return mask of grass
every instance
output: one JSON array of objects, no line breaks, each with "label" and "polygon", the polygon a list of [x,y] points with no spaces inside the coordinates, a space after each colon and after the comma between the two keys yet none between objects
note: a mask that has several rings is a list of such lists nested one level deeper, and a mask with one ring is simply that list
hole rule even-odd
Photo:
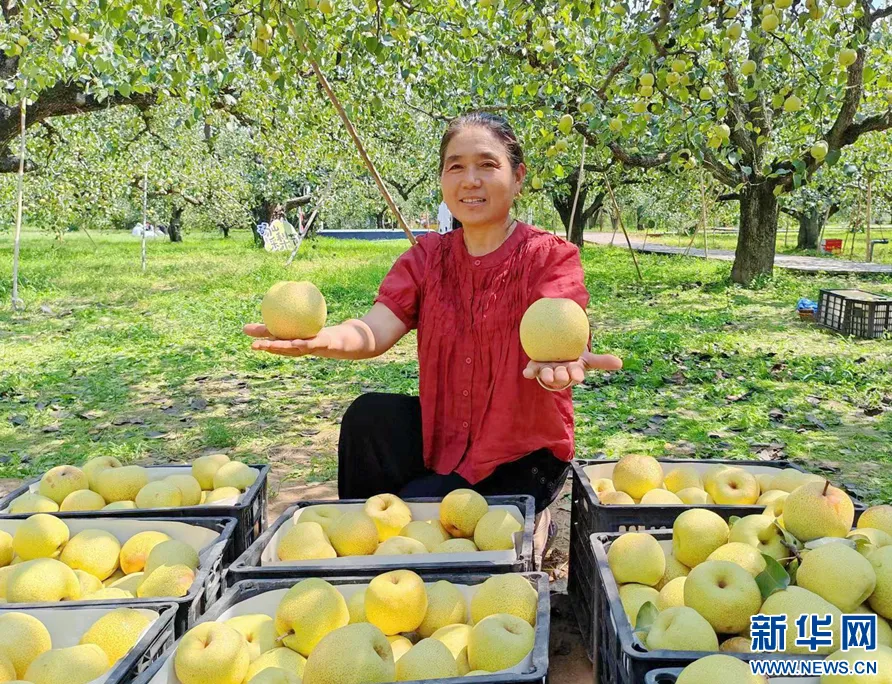
[{"label": "grass", "polygon": [[[139,242],[122,235],[94,235],[96,249],[84,236],[67,236],[63,243],[29,233],[23,243],[22,294],[28,308],[19,315],[9,311],[11,246],[8,236],[0,237],[0,478],[33,476],[53,465],[109,453],[125,460],[169,461],[221,449],[250,461],[273,463],[286,478],[328,480],[336,475],[337,421],[349,402],[362,391],[417,392],[414,333],[380,359],[353,363],[311,358],[293,360],[252,353],[240,326],[257,318],[261,296],[278,279],[309,279],[320,285],[328,301],[330,322],[360,315],[370,306],[381,278],[407,245],[404,241],[377,243],[316,239],[304,244],[298,259],[286,270],[283,255],[254,250],[243,232],[230,240],[192,234],[182,244],[150,243],[147,274],[139,272]],[[640,255],[645,282],[639,285],[626,251],[588,246],[583,254],[596,350],[618,354],[626,361],[623,372],[591,376],[576,392],[578,456],[638,451],[658,455],[745,458],[782,456],[802,460],[809,468],[839,468],[838,477],[872,502],[891,497],[892,481],[885,470],[892,459],[892,342],[846,339],[799,321],[793,308],[800,295],[815,298],[820,287],[861,287],[892,294],[892,280],[778,274],[759,289],[747,290],[728,284],[729,263]]]}]

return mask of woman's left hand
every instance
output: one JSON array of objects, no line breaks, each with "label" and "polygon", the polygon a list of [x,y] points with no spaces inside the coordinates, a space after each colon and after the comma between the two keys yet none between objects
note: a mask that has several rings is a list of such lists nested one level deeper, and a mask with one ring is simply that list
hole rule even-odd
[{"label": "woman's left hand", "polygon": [[567,389],[577,384],[584,382],[586,371],[591,370],[605,370],[609,371],[620,370],[623,365],[621,358],[611,355],[596,355],[586,350],[578,360],[567,362],[543,363],[531,361],[523,372],[524,377],[531,380],[539,379],[541,383],[554,390]]}]

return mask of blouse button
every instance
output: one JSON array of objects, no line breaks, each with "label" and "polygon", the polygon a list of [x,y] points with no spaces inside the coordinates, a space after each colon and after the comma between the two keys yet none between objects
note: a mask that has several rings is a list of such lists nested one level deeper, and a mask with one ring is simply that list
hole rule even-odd
[{"label": "blouse button", "polygon": [[472,359],[469,357],[467,357],[466,360],[466,364],[470,365],[472,363]]},{"label": "blouse button", "polygon": [[469,427],[469,423],[467,422],[462,422],[463,428],[467,428]]},{"label": "blouse button", "polygon": [[464,389],[462,393],[464,397],[470,396],[469,395],[469,391]]},{"label": "blouse button", "polygon": [[474,263],[477,267],[478,266],[481,264],[481,261],[479,260],[475,260]]},{"label": "blouse button", "polygon": [[533,467],[532,470],[532,474],[534,475],[538,474],[538,469],[537,467]]}]

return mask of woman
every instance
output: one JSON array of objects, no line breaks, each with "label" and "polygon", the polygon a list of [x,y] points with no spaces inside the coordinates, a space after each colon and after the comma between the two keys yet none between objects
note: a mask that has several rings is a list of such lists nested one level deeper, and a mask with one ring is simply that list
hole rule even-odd
[{"label": "woman", "polygon": [[[310,340],[256,339],[252,348],[286,356],[314,355],[340,359],[367,359],[384,353],[412,329],[417,329],[420,397],[374,393],[357,397],[342,419],[339,446],[339,497],[366,498],[386,491],[405,497],[440,497],[457,488],[470,487],[485,495],[526,494],[534,496],[537,512],[547,511],[538,528],[548,528],[547,506],[559,495],[574,453],[572,386],[584,380],[587,369],[621,369],[621,359],[586,352],[578,359],[546,364],[530,362],[519,341],[519,323],[528,306],[542,297],[571,298],[585,308],[589,300],[577,247],[511,217],[511,209],[527,175],[522,150],[509,124],[498,116],[473,112],[451,121],[440,144],[440,178],[444,202],[463,227],[445,234],[427,234],[400,257],[382,283],[373,307],[364,317],[324,329]],[[247,325],[244,332],[259,339],[269,337],[264,325]]]}]

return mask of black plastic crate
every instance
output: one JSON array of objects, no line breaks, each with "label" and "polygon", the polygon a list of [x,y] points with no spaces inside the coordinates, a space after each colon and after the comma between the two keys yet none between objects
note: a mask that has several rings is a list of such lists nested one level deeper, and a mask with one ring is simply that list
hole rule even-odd
[{"label": "black plastic crate", "polygon": [[[74,517],[83,518],[135,518],[139,519],[158,518],[197,518],[202,517],[215,518],[234,518],[239,522],[232,536],[232,544],[227,550],[227,562],[232,561],[247,549],[263,532],[267,526],[267,480],[270,467],[266,465],[247,465],[258,471],[258,475],[251,487],[242,494],[238,503],[234,505],[211,505],[155,509],[142,509],[56,512],[52,514],[62,519]],[[14,515],[3,513],[15,499],[37,487],[40,481],[40,476],[27,482],[0,500],[0,518],[23,519],[29,517],[31,513]],[[182,468],[191,472],[191,465],[167,464],[144,467],[150,470],[154,468]]]},{"label": "black plastic crate", "polygon": [[[287,565],[261,566],[261,555],[281,526],[292,517],[298,509],[317,505],[364,504],[364,499],[350,500],[324,500],[300,502],[291,507],[250,546],[229,568],[226,575],[227,584],[231,585],[241,580],[291,578],[301,577],[374,576],[391,569],[411,569],[425,576],[431,573],[447,573],[456,571],[456,563],[445,560],[435,563],[424,563],[424,553],[417,556],[382,557],[382,563],[358,566],[350,564],[347,558],[334,559],[329,563],[316,563],[309,565],[297,562]],[[535,521],[535,501],[531,496],[495,496],[485,497],[489,505],[517,506],[524,520],[523,540],[520,552],[513,563],[500,563],[484,560],[475,562],[463,561],[460,569],[465,572],[488,573],[524,572],[533,570],[533,533]],[[439,503],[443,498],[412,498],[403,500],[407,503]]]},{"label": "black plastic crate", "polygon": [[[175,633],[178,638],[195,624],[198,620],[222,594],[225,588],[224,576],[224,554],[231,541],[237,522],[231,518],[187,518],[183,517],[168,519],[155,517],[144,520],[135,521],[97,520],[91,517],[89,527],[95,525],[95,529],[108,529],[108,524],[119,522],[142,522],[150,525],[159,522],[184,524],[208,529],[218,533],[217,539],[199,554],[199,567],[189,591],[184,597],[164,597],[78,601],[64,601],[65,606],[100,607],[109,606],[138,608],[148,604],[173,603],[177,609],[174,621]],[[27,610],[49,606],[56,607],[63,604],[35,603],[3,604],[13,610]],[[0,518],[0,526],[5,521]],[[71,518],[65,521],[70,524]]]},{"label": "black plastic crate", "polygon": [[[11,613],[26,613],[44,622],[48,613],[69,612],[73,615],[77,613],[104,611],[109,611],[123,607],[157,611],[158,617],[134,647],[111,668],[106,675],[108,684],[125,684],[146,670],[167,651],[171,648],[175,641],[174,622],[177,607],[171,603],[154,600],[137,606],[125,605],[94,606],[63,603],[50,606],[23,608],[16,606],[3,605],[0,609],[0,615]],[[99,619],[102,615],[97,615],[95,619]]]},{"label": "black plastic crate", "polygon": [[[596,647],[594,665],[595,681],[601,684],[641,684],[649,671],[664,668],[682,668],[694,661],[717,652],[659,650],[649,651],[633,633],[632,627],[625,613],[620,599],[618,586],[608,564],[607,554],[610,544],[624,533],[592,535],[591,541],[597,568],[595,580],[595,616],[591,629]],[[745,661],[769,658],[787,660],[804,659],[809,660],[822,659],[824,656],[812,656],[727,653]],[[659,541],[672,540],[672,530],[649,532]]]},{"label": "black plastic crate", "polygon": [[818,304],[817,321],[819,325],[847,335],[868,339],[882,338],[886,333],[892,333],[892,298],[878,294],[856,289],[844,290],[821,290]]},{"label": "black plastic crate", "polygon": [[[597,615],[594,603],[595,562],[589,541],[592,534],[640,530],[671,529],[676,518],[683,512],[691,508],[705,508],[713,511],[728,521],[733,516],[743,517],[764,512],[765,505],[740,506],[712,505],[601,505],[583,468],[592,465],[617,463],[617,459],[599,459],[595,460],[575,460],[571,463],[573,476],[572,489],[570,539],[570,562],[568,576],[568,591],[589,658],[594,659],[593,616]],[[760,470],[792,468],[807,472],[791,462],[779,461],[769,463],[733,460],[677,459],[657,459],[666,470],[679,465],[691,464],[704,466],[719,465],[742,466],[757,466]],[[853,498],[856,521],[867,507]]]},{"label": "black plastic crate", "polygon": [[[466,684],[471,681],[483,684],[546,684],[549,662],[550,614],[550,592],[548,576],[542,572],[522,573],[537,588],[538,598],[537,619],[532,659],[533,671],[526,673],[498,673],[469,679],[465,677],[424,680],[426,684]],[[240,581],[230,588],[200,622],[215,621],[232,606],[251,597],[270,591],[289,589],[301,579],[260,579]],[[463,585],[479,585],[493,574],[442,573],[424,576],[426,584],[444,580]],[[132,684],[166,684],[166,680],[155,679],[175,651],[175,647],[136,679]],[[342,577],[325,579],[333,585],[365,584],[371,581],[369,577]]]}]

